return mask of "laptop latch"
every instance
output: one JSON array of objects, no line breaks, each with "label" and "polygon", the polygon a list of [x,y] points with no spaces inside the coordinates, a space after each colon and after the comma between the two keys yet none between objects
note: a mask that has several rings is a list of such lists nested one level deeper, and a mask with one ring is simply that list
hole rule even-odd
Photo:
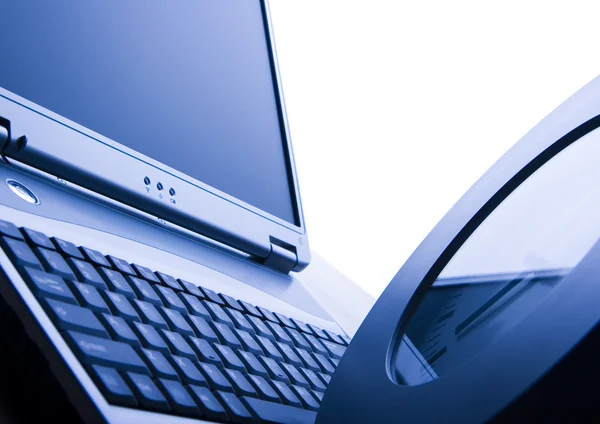
[{"label": "laptop latch", "polygon": [[275,238],[271,237],[271,251],[269,255],[261,261],[262,263],[268,267],[286,274],[290,272],[297,265],[297,254],[294,247]]}]

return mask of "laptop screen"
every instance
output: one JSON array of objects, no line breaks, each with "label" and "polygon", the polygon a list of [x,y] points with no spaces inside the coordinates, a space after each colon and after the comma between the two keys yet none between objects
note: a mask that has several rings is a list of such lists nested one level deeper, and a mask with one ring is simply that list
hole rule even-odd
[{"label": "laptop screen", "polygon": [[298,220],[290,161],[279,112],[265,23],[260,0],[153,0],[121,1],[63,0],[53,1],[22,0],[3,3],[0,9],[2,20],[0,86],[100,134],[297,226]]}]

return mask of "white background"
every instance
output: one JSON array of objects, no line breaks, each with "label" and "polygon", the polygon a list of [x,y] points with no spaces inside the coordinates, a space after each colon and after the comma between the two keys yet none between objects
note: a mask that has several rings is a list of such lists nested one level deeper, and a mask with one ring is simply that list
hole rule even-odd
[{"label": "white background", "polygon": [[312,248],[369,293],[377,297],[411,253],[443,215],[492,164],[542,118],[600,72],[600,14],[595,2],[511,1],[496,2],[436,1],[271,0],[271,11],[306,221]]}]

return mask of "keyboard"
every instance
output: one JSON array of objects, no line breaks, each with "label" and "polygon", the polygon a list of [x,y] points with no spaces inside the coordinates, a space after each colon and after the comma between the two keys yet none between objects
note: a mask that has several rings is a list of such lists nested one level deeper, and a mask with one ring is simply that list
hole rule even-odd
[{"label": "keyboard", "polygon": [[346,335],[334,333],[270,310],[162,272],[132,263],[124,259],[39,232],[0,220],[0,245],[46,313],[105,398],[109,404],[173,415],[226,423],[295,422],[314,422],[324,392],[350,340]]}]

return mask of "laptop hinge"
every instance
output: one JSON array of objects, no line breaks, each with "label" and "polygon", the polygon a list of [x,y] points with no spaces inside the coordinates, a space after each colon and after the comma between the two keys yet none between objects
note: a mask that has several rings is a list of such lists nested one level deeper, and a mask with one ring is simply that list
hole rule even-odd
[{"label": "laptop hinge", "polygon": [[10,140],[10,121],[7,120],[0,116],[0,153],[4,148],[5,144]]},{"label": "laptop hinge", "polygon": [[278,240],[271,237],[271,252],[267,257],[263,259],[262,263],[268,267],[283,273],[288,274],[295,266],[297,262],[297,254],[294,247],[286,244]]}]

